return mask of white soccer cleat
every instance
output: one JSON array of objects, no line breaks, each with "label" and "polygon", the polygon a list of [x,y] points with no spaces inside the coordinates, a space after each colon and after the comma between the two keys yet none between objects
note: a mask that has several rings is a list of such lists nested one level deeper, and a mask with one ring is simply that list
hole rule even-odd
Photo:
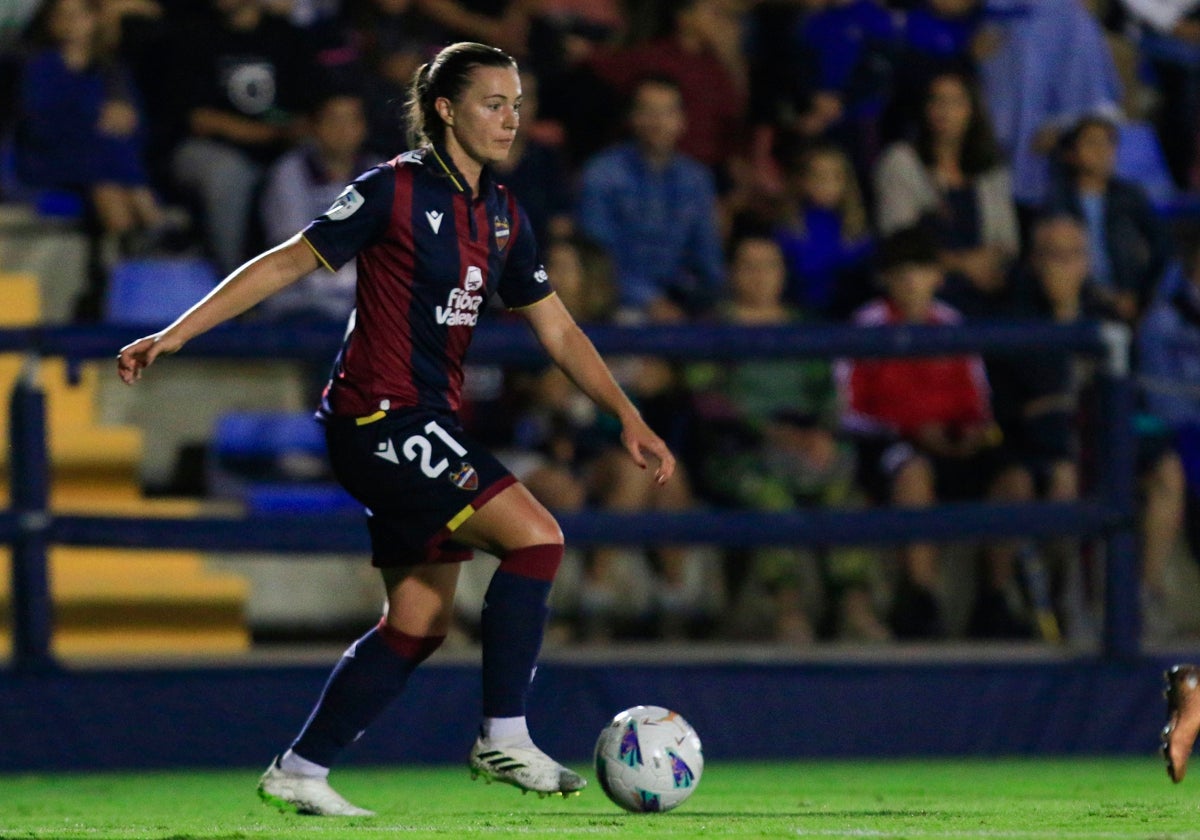
[{"label": "white soccer cleat", "polygon": [[374,816],[375,812],[357,807],[335,792],[325,778],[289,773],[281,769],[275,759],[261,778],[257,789],[259,797],[265,802],[284,811],[293,811],[299,814],[322,816]]},{"label": "white soccer cleat", "polygon": [[493,780],[519,787],[523,792],[533,791],[541,797],[559,793],[564,797],[579,793],[587,784],[586,780],[576,773],[556,762],[536,747],[531,745],[527,747],[494,746],[477,737],[470,753],[469,764],[472,779],[482,776],[489,782]]}]

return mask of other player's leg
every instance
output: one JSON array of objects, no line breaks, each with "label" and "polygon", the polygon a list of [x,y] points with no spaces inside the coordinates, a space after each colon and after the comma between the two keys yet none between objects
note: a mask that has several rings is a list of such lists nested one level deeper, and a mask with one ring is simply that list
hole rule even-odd
[{"label": "other player's leg", "polygon": [[332,673],[313,712],[289,750],[273,763],[260,780],[259,795],[273,805],[302,813],[330,816],[368,816],[374,813],[350,804],[328,785],[329,770],[339,753],[359,736],[402,690],[411,672],[441,644],[448,630],[459,569],[459,563],[440,564],[382,569],[388,600],[388,613],[378,625],[349,647]]},{"label": "other player's leg", "polygon": [[547,598],[563,554],[563,537],[555,520],[524,486],[515,483],[490,500],[455,532],[455,540],[488,550],[502,560],[486,591],[481,619],[483,674],[483,716],[479,734],[468,759],[473,776],[504,782],[541,795],[555,793],[566,795],[581,790],[587,783],[582,777],[553,760],[534,745],[526,724],[526,700],[548,616]]},{"label": "other player's leg", "polygon": [[1167,684],[1166,692],[1168,720],[1162,732],[1162,751],[1170,778],[1177,783],[1183,779],[1186,772],[1188,760],[1200,729],[1200,667],[1193,665],[1176,665],[1166,672],[1165,677]]}]

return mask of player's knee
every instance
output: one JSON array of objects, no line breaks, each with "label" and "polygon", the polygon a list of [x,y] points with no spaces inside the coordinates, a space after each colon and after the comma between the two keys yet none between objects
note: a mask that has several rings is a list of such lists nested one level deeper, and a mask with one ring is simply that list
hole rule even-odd
[{"label": "player's knee", "polygon": [[509,573],[545,581],[553,581],[561,562],[565,551],[561,539],[559,541],[533,545],[510,550],[501,558],[500,568]]}]

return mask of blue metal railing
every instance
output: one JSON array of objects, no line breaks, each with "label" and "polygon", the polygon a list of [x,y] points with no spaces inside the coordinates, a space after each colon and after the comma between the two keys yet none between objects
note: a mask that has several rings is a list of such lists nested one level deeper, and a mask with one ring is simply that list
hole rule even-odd
[{"label": "blue metal railing", "polygon": [[[741,328],[726,326],[589,327],[586,331],[604,355],[649,354],[678,360],[743,358],[927,356],[969,351],[994,356],[1064,349],[1105,359],[1099,379],[1098,446],[1108,456],[1100,459],[1096,493],[1076,503],[1001,505],[978,503],[948,504],[920,510],[800,510],[783,513],[725,511],[624,514],[591,511],[558,516],[568,540],[577,545],[707,543],[738,547],[789,544],[879,544],[988,537],[1079,535],[1106,539],[1105,654],[1111,657],[1133,657],[1139,650],[1138,581],[1134,505],[1133,383],[1127,372],[1127,335],[1092,322],[1063,326],[1041,323],[977,323],[962,327],[895,327],[867,329],[828,325],[778,328]],[[39,356],[62,356],[75,363],[90,359],[114,359],[117,348],[147,330],[106,326],[62,326],[0,331],[0,352],[24,352],[30,360],[11,397],[12,510],[0,513],[0,541],[13,545],[14,668],[29,670],[54,668],[51,651],[52,605],[47,584],[46,551],[53,544],[187,549],[211,551],[366,552],[367,538],[358,516],[325,517],[269,515],[177,519],[50,515],[44,401],[34,374]],[[327,359],[342,337],[339,328],[271,328],[233,324],[192,341],[184,352],[190,357]],[[492,324],[478,329],[469,359],[476,363],[518,363],[540,358],[541,352],[529,331],[521,324]]]}]

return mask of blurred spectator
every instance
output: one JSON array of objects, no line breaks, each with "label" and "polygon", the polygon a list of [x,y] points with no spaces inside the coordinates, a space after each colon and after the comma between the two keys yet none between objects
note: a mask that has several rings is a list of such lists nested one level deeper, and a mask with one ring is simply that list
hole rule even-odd
[{"label": "blurred spectator", "polygon": [[413,0],[416,9],[437,27],[435,43],[465,40],[482,42],[499,48],[522,60],[529,55],[529,38],[532,22],[541,0],[418,0]]},{"label": "blurred spectator", "polygon": [[1173,255],[1171,236],[1152,208],[1139,184],[1114,176],[1118,127],[1101,117],[1085,117],[1064,136],[1062,143],[1062,176],[1053,183],[1045,205],[1048,213],[1070,213],[1086,223],[1090,250],[1090,275],[1097,295],[1105,301],[1114,315],[1127,324],[1134,324],[1148,302]]},{"label": "blurred spectator", "polygon": [[974,77],[976,73],[976,48],[985,14],[984,3],[979,0],[921,0],[905,13],[901,31],[901,42],[895,62],[889,101],[885,108],[881,132],[884,144],[911,137],[907,129],[915,114],[919,120],[925,94],[931,80],[942,73],[955,72]]},{"label": "blurred spectator", "polygon": [[[880,122],[890,87],[899,38],[893,14],[875,0],[805,0],[806,13],[797,22],[792,53],[796,60],[789,82],[803,95],[807,90],[807,101],[797,96],[797,119],[790,127],[808,137],[833,136],[850,153],[857,171],[863,172],[878,152]],[[811,83],[803,78],[810,71],[815,74]]]},{"label": "blurred spectator", "polygon": [[789,275],[787,301],[807,314],[824,318],[843,318],[869,296],[869,260],[874,246],[858,181],[847,154],[832,142],[815,142],[790,155],[784,166],[786,177],[785,208],[774,236],[783,252]]},{"label": "blurred spectator", "polygon": [[[693,365],[687,373],[696,408],[695,465],[699,485],[719,504],[766,511],[787,511],[799,506],[846,507],[863,503],[855,483],[854,446],[837,438],[837,398],[828,361],[817,359],[779,359]],[[828,624],[828,634],[861,641],[882,641],[891,635],[875,615],[870,583],[876,568],[873,555],[860,549],[843,547],[816,551],[782,547],[754,550],[735,567],[750,567],[740,588],[743,592],[761,587],[770,598],[770,632],[778,641],[810,642],[818,624]],[[747,326],[800,325],[799,314],[784,301],[786,270],[779,246],[768,234],[750,234],[734,243],[730,266],[730,300],[718,310],[723,322]],[[819,559],[823,586],[815,586],[805,570]],[[829,615],[820,593],[828,589]]]},{"label": "blurred spectator", "polygon": [[571,235],[574,223],[572,212],[574,202],[572,174],[560,146],[541,140],[536,136],[539,105],[539,84],[533,73],[521,72],[523,102],[521,112],[522,130],[518,133],[505,161],[493,165],[497,178],[514,192],[530,220],[538,242],[543,243]]},{"label": "blurred spectator", "polygon": [[311,77],[314,61],[303,35],[283,19],[266,13],[258,0],[208,0],[209,14],[202,14],[181,27],[171,57],[177,101],[186,127],[186,135],[173,154],[172,173],[179,186],[195,196],[203,217],[206,244],[222,273],[231,272],[247,257],[255,197],[268,166],[299,137],[298,117],[313,86]]},{"label": "blurred spectator", "polygon": [[[991,367],[996,376],[996,402],[1009,450],[1031,470],[1036,486],[1051,500],[1070,500],[1080,494],[1090,470],[1080,469],[1105,457],[1091,441],[1081,440],[1080,429],[1088,427],[1087,412],[1095,409],[1089,394],[1095,366],[1066,353],[1044,352]],[[1143,415],[1136,422],[1141,547],[1143,616],[1149,636],[1161,639],[1172,632],[1165,608],[1165,569],[1181,537],[1184,502],[1184,471],[1172,439],[1152,417]],[[1023,295],[1015,314],[1070,323],[1082,318],[1105,316],[1107,307],[1089,273],[1089,250],[1087,228],[1072,215],[1059,215],[1042,218],[1034,225]],[[1170,318],[1152,324],[1150,335],[1139,342],[1143,370],[1162,372],[1165,334],[1154,332]],[[1081,618],[1078,605],[1067,603],[1063,608],[1069,629],[1086,630],[1086,618]],[[1069,547],[1059,560],[1071,561],[1073,549]],[[1074,568],[1066,567],[1067,585]],[[1151,411],[1163,407],[1152,399]],[[1068,598],[1080,597],[1068,591]]]},{"label": "blurred spectator", "polygon": [[97,243],[92,277],[80,305],[79,316],[94,317],[107,266],[121,255],[144,251],[165,228],[165,216],[158,198],[151,188],[145,165],[142,107],[128,71],[115,56],[100,49],[98,7],[95,0],[48,0],[31,23],[36,49],[25,64],[21,78],[15,146],[16,173],[21,182],[31,187],[69,190],[82,196]]},{"label": "blurred spectator", "polygon": [[1193,252],[1188,272],[1169,287],[1164,287],[1146,313],[1137,335],[1137,355],[1139,379],[1148,413],[1164,426],[1179,456],[1185,479],[1185,527],[1193,560],[1200,559],[1200,252]]},{"label": "blurred spectator", "polygon": [[995,313],[1009,267],[1019,250],[1019,231],[1009,170],[1003,165],[976,89],[962,73],[946,72],[933,76],[923,95],[913,142],[900,141],[887,148],[874,171],[878,226],[882,235],[920,223],[929,224],[935,235],[947,281],[941,297],[968,316]]},{"label": "blurred spectator", "polygon": [[735,0],[668,0],[663,5],[665,20],[661,32],[653,40],[624,48],[598,51],[587,63],[591,71],[623,97],[634,97],[642,79],[653,77],[673,80],[679,91],[684,118],[678,145],[683,153],[719,171],[739,147],[746,113],[747,63],[742,50],[740,9]]},{"label": "blurred spectator", "polygon": [[604,247],[615,264],[619,305],[632,316],[662,320],[678,320],[707,311],[720,295],[723,282],[721,243],[716,224],[716,198],[712,175],[703,165],[677,150],[685,121],[679,88],[670,78],[643,79],[634,92],[629,120],[633,139],[598,154],[586,164],[581,175],[578,220],[580,231]]},{"label": "blurred spectator", "polygon": [[[324,96],[311,108],[309,116],[311,138],[276,160],[266,177],[260,205],[262,227],[269,246],[280,243],[295,234],[331,206],[348,184],[378,161],[365,153],[366,123],[363,100],[359,95],[347,92],[332,92]],[[345,322],[354,306],[356,275],[355,263],[351,261],[332,274],[322,268],[263,301],[257,310],[270,320],[328,320]]]},{"label": "blurred spectator", "polygon": [[405,107],[409,83],[418,68],[427,58],[428,45],[438,43],[435,25],[417,10],[414,0],[346,0],[341,19],[346,29],[345,38],[357,52],[364,76],[362,82],[366,99],[369,128],[367,147],[388,155],[408,146]]},{"label": "blurred spectator", "polygon": [[[844,408],[842,426],[857,438],[862,486],[874,497],[900,507],[925,507],[940,501],[986,496],[1011,503],[1028,499],[1029,478],[1022,468],[1005,463],[989,400],[990,395],[982,360],[973,355],[838,361],[837,376]],[[962,316],[935,297],[943,277],[934,240],[918,227],[895,232],[881,243],[879,269],[886,290],[885,297],[867,304],[855,313],[854,324],[867,328],[893,324],[959,324]],[[892,629],[900,638],[929,638],[943,635],[938,548],[930,543],[916,543],[901,548],[902,572],[892,604]],[[998,540],[984,549],[986,563],[972,620],[972,633],[985,637],[1026,637],[1032,628],[1013,602],[1015,545]]]},{"label": "blurred spectator", "polygon": [[1062,131],[1087,113],[1117,114],[1122,95],[1119,78],[1102,29],[1080,0],[1041,0],[1033,4],[1022,0],[989,0],[984,53],[980,63],[985,97],[1000,146],[1012,165],[1015,202],[1030,215],[1044,202],[1050,179],[1048,155]]}]

